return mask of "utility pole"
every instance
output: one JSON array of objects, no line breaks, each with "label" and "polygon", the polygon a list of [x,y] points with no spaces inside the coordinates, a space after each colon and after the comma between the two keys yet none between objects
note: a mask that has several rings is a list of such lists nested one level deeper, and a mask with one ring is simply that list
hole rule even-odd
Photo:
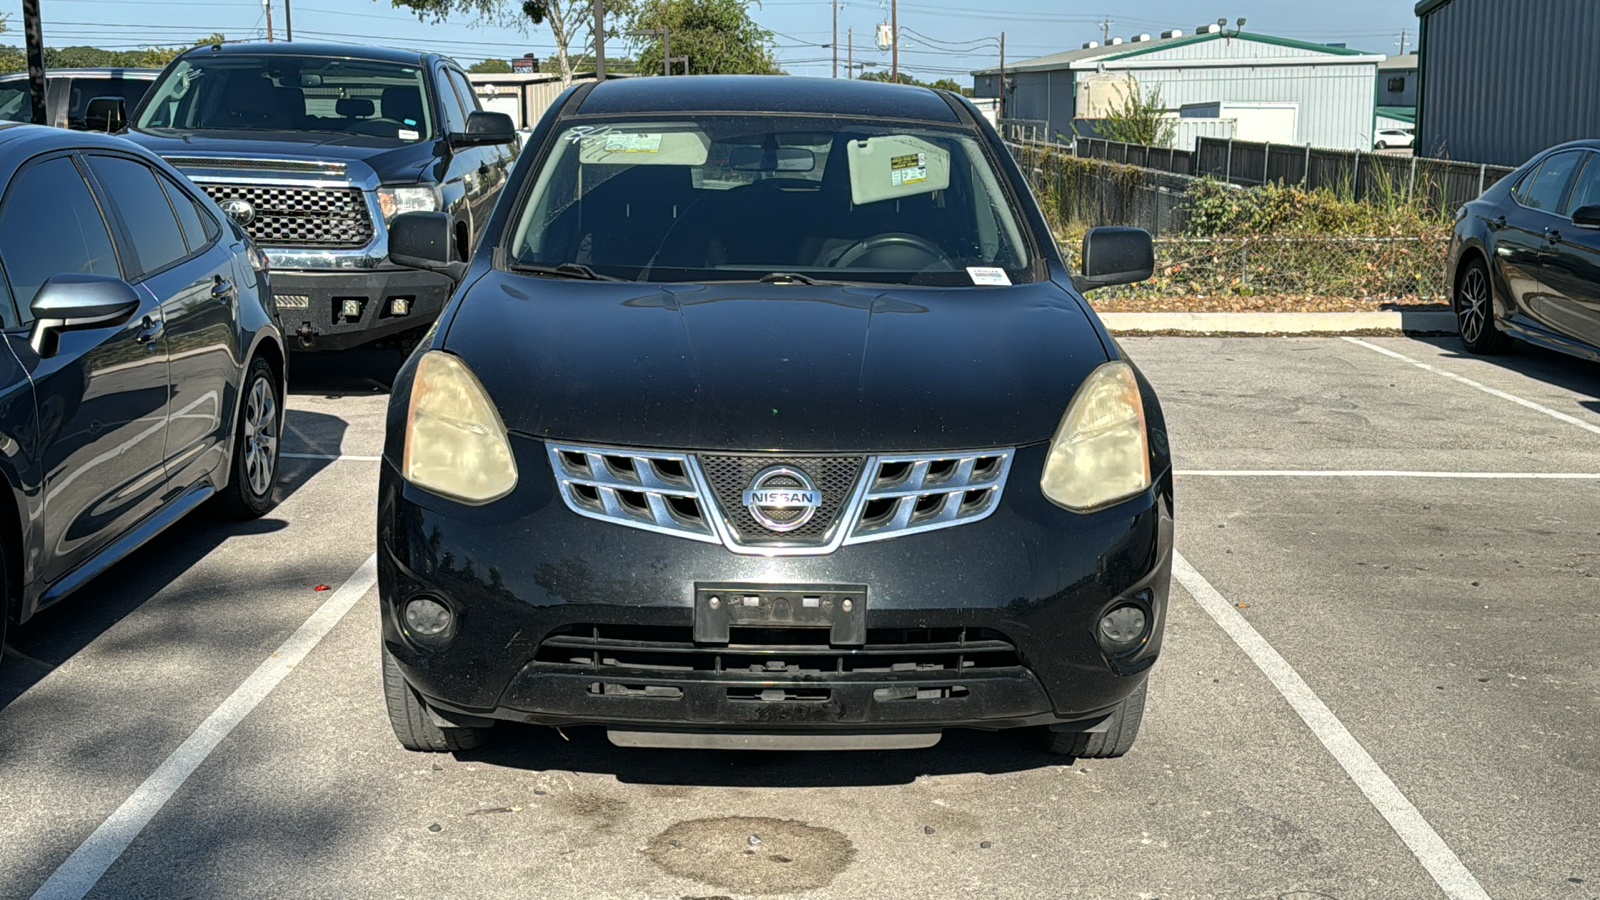
[{"label": "utility pole", "polygon": [[266,19],[267,42],[274,42],[271,6],[271,0],[262,0]]},{"label": "utility pole", "polygon": [[594,19],[595,63],[596,81],[605,81],[604,26],[602,0],[593,0],[592,6]]},{"label": "utility pole", "polygon": [[837,80],[838,74],[837,29],[837,16],[839,5],[839,0],[829,0],[832,12],[832,42],[833,60],[832,77]]},{"label": "utility pole", "polygon": [[1110,39],[1109,31],[1112,23],[1108,16],[1102,23],[1103,35],[1102,45],[1109,45]]},{"label": "utility pole", "polygon": [[29,89],[32,111],[32,123],[38,125],[47,125],[46,105],[44,51],[39,0],[23,0],[23,8]]},{"label": "utility pole", "polygon": [[[848,54],[847,59],[847,78],[854,79],[853,48],[853,27],[847,27]],[[40,94],[42,98],[42,80],[41,82]]]},{"label": "utility pole", "polygon": [[1403,29],[1400,35],[1399,45],[1400,49],[1399,55],[1405,55],[1408,35],[1407,29]]},{"label": "utility pole", "polygon": [[1000,68],[998,98],[996,116],[997,123],[1004,118],[1005,95],[1006,85],[1005,42],[1005,33],[1003,30],[1000,37]]},{"label": "utility pole", "polygon": [[292,12],[290,4],[292,0],[283,0],[286,35],[286,41],[292,42]]},{"label": "utility pole", "polygon": [[897,12],[897,0],[891,0],[891,50],[892,62],[891,83],[898,84],[898,35]]}]

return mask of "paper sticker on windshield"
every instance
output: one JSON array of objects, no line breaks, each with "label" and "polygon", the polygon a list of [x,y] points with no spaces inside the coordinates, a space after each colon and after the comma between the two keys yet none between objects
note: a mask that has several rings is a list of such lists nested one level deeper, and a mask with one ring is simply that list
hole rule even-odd
[{"label": "paper sticker on windshield", "polygon": [[606,136],[604,148],[605,152],[646,153],[660,153],[663,135],[659,133],[611,133]]},{"label": "paper sticker on windshield", "polygon": [[1011,283],[1005,269],[997,267],[968,267],[967,271],[972,279],[974,285],[983,286],[1009,286]]},{"label": "paper sticker on windshield", "polygon": [[420,135],[418,131],[409,129],[399,129],[397,135],[400,140],[413,141],[419,139]]},{"label": "paper sticker on windshield", "polygon": [[926,153],[916,153],[894,156],[891,160],[891,182],[895,187],[925,181],[927,178]]}]

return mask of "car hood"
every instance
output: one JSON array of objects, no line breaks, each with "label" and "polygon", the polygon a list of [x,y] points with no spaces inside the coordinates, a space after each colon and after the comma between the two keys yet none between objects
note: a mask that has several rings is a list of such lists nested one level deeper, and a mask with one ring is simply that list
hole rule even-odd
[{"label": "car hood", "polygon": [[485,385],[510,430],[543,438],[651,448],[865,452],[1010,446],[1049,439],[1083,377],[1108,358],[1082,304],[1051,281],[999,289],[941,289],[740,284],[658,286],[549,279],[490,272],[461,299],[443,346],[462,357]]},{"label": "car hood", "polygon": [[380,182],[410,183],[424,177],[427,167],[446,155],[431,141],[405,143],[391,139],[337,133],[208,130],[195,132],[130,130],[122,136],[164,157],[189,158],[233,158],[247,160],[295,160],[344,162],[355,172],[371,171]]}]

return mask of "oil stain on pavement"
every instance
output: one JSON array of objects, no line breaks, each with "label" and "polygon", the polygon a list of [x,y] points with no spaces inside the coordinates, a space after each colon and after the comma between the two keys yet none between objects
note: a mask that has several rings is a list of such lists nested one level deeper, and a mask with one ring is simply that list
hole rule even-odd
[{"label": "oil stain on pavement", "polygon": [[671,874],[727,890],[747,894],[784,894],[824,887],[848,866],[856,853],[851,841],[838,831],[787,819],[736,816],[688,820],[676,823],[652,838],[643,851],[651,860]]}]

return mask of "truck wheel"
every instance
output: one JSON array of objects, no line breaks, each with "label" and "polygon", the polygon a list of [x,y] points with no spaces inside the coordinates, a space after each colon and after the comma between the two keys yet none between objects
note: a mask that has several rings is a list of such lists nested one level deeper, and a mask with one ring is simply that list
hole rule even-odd
[{"label": "truck wheel", "polygon": [[228,485],[220,494],[221,505],[230,517],[241,519],[259,518],[278,504],[276,487],[279,459],[279,446],[284,417],[276,378],[269,363],[261,357],[255,357],[247,369],[243,387],[243,397],[234,440],[232,470]]},{"label": "truck wheel", "polygon": [[435,724],[426,706],[416,692],[406,681],[393,657],[385,646],[382,650],[382,674],[385,699],[392,728],[400,744],[408,750],[428,752],[457,752],[476,749],[484,743],[488,735],[488,728],[442,728]]},{"label": "truck wheel", "polygon": [[1083,758],[1113,758],[1122,756],[1131,748],[1138,733],[1144,710],[1148,680],[1131,695],[1115,708],[1106,722],[1104,731],[1090,733],[1072,732],[1046,732],[1045,748],[1048,753]]}]

